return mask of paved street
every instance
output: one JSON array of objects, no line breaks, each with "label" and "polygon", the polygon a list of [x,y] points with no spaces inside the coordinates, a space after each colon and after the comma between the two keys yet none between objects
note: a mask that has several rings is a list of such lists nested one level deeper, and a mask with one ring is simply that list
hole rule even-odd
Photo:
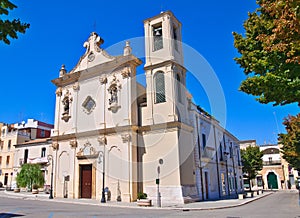
[{"label": "paved street", "polygon": [[233,218],[244,217],[249,217],[254,218],[258,217],[287,218],[291,218],[300,217],[300,208],[298,204],[298,192],[280,191],[242,206],[224,209],[204,210],[197,210],[197,208],[191,208],[191,210],[186,210],[171,208],[166,209],[130,207],[118,207],[98,205],[85,205],[73,203],[53,202],[40,199],[38,200],[34,200],[18,198],[9,198],[1,194],[0,199],[0,217],[47,217],[51,218],[62,217],[210,217],[208,218],[217,217]]}]

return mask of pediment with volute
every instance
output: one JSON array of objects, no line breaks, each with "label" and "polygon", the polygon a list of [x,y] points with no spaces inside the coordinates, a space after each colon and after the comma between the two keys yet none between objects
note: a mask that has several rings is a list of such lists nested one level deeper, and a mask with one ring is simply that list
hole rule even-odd
[{"label": "pediment with volute", "polygon": [[104,41],[97,33],[93,32],[92,32],[88,39],[83,45],[86,49],[86,53],[82,56],[77,64],[71,72],[71,73],[85,70],[86,69],[114,60],[117,57],[114,57],[108,54],[105,50],[101,48],[101,46],[104,42]]}]

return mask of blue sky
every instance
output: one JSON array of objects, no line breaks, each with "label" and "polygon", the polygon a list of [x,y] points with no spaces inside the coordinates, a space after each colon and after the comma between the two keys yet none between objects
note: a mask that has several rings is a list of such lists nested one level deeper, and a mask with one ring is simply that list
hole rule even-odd
[{"label": "blue sky", "polygon": [[[55,94],[55,87],[50,81],[57,77],[61,65],[65,63],[67,70],[71,70],[85,51],[83,44],[92,31],[96,31],[105,41],[103,48],[108,48],[121,41],[137,37],[142,37],[144,33],[143,20],[156,15],[162,11],[171,10],[182,23],[183,42],[195,50],[205,58],[219,79],[226,101],[226,122],[225,127],[240,140],[256,139],[258,144],[271,143],[276,143],[277,133],[285,130],[281,120],[289,114],[294,115],[300,110],[296,104],[279,107],[274,107],[270,104],[263,105],[256,102],[254,97],[238,91],[239,84],[245,77],[241,68],[234,62],[233,58],[239,55],[233,45],[232,31],[244,33],[243,23],[247,18],[248,11],[254,11],[256,7],[255,0],[242,1],[238,0],[221,1],[165,0],[119,1],[76,1],[64,0],[40,1],[34,0],[30,1],[12,0],[19,7],[10,13],[10,17],[20,17],[22,21],[28,22],[32,25],[25,35],[20,35],[18,40],[12,40],[10,46],[0,43],[1,83],[2,93],[1,97],[0,122],[11,123],[20,122],[29,118],[37,119],[45,122],[54,123]],[[193,95],[195,102],[207,110],[211,111],[210,103],[206,93],[199,83],[189,74],[187,87]]]}]

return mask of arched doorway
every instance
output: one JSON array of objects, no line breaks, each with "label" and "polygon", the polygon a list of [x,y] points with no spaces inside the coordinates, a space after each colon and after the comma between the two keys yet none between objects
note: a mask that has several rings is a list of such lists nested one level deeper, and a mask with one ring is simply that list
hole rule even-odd
[{"label": "arched doorway", "polygon": [[267,176],[268,188],[269,189],[278,189],[277,175],[273,172],[269,172]]}]

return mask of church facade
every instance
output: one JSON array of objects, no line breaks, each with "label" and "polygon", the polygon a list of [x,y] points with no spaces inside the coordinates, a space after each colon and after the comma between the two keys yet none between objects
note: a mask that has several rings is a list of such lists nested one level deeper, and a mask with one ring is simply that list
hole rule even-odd
[{"label": "church facade", "polygon": [[242,174],[238,140],[231,134],[219,125],[218,121],[195,105],[186,89],[186,70],[184,66],[181,39],[181,24],[171,12],[167,11],[144,21],[145,35],[145,59],[144,68],[146,79],[146,88],[136,81],[137,68],[143,62],[133,55],[129,42],[125,44],[123,55],[111,56],[101,48],[103,40],[98,34],[93,32],[84,44],[86,51],[74,68],[68,73],[63,65],[57,78],[51,81],[57,86],[56,93],[55,122],[52,137],[52,154],[54,161],[54,196],[72,198],[89,198],[128,202],[135,201],[139,192],[147,193],[154,203],[185,203],[191,201],[214,199],[235,195],[242,191]]}]

